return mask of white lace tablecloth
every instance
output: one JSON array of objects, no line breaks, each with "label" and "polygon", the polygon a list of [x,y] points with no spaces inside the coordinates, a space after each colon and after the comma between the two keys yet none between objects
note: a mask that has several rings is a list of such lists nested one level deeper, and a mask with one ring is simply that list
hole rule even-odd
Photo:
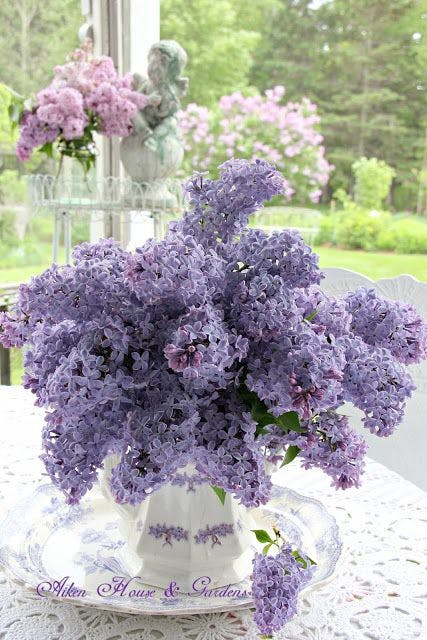
[{"label": "white lace tablecloth", "polygon": [[[369,460],[362,489],[337,492],[330,488],[328,479],[319,471],[303,471],[296,465],[291,465],[277,474],[276,481],[322,501],[337,520],[341,528],[345,551],[336,576],[325,586],[308,594],[300,600],[298,614],[276,638],[291,640],[427,640],[427,526],[427,494],[378,463]],[[39,597],[11,580],[0,570],[0,638],[6,640],[209,640],[256,639],[258,635],[250,611],[182,617],[156,617],[123,615]],[[33,396],[19,387],[0,387],[0,440],[1,444],[0,489],[1,514],[27,491],[46,480],[39,458],[43,413],[33,406]]]}]

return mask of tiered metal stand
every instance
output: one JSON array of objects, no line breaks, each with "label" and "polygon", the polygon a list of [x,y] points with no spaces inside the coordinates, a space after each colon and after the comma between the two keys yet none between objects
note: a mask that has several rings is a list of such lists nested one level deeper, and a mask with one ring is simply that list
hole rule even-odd
[{"label": "tiered metal stand", "polygon": [[[169,180],[166,185],[169,196],[158,199],[159,185],[155,183],[146,184],[134,182],[130,179],[111,177],[100,179],[77,180],[73,177],[69,179],[57,178],[51,175],[29,175],[28,184],[31,207],[33,212],[51,212],[54,219],[53,248],[53,262],[58,262],[61,231],[63,235],[66,263],[71,259],[72,239],[71,234],[73,217],[84,214],[89,215],[92,221],[105,221],[107,230],[105,235],[117,235],[112,229],[121,229],[122,233],[118,234],[121,238],[125,235],[130,239],[132,223],[152,220],[154,237],[159,239],[163,236],[165,224],[171,219],[180,215],[183,208],[183,198],[180,180]],[[127,235],[123,233],[123,228],[127,228]]]}]

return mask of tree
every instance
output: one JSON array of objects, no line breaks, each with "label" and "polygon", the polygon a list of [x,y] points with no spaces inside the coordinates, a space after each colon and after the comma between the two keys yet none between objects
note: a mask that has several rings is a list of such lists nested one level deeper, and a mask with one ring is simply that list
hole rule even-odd
[{"label": "tree", "polygon": [[16,141],[17,135],[13,134],[8,111],[10,103],[10,94],[6,87],[0,83],[0,153],[10,151],[13,147]]},{"label": "tree", "polygon": [[322,59],[326,53],[323,47],[327,42],[317,11],[313,9],[311,0],[281,0],[281,2],[272,4],[264,13],[260,40],[257,48],[254,53],[254,61],[250,74],[250,81],[262,91],[274,85],[285,85],[287,98],[291,100],[298,100],[305,96],[311,99],[316,98],[318,85],[321,78]]},{"label": "tree", "polygon": [[0,81],[25,95],[40,89],[50,81],[53,66],[64,61],[66,53],[78,45],[78,28],[82,21],[79,2],[75,0],[3,0],[0,4],[0,22],[2,26],[0,33]]},{"label": "tree", "polygon": [[275,82],[286,85],[288,98],[297,99],[306,94],[318,104],[329,158],[337,168],[331,187],[341,187],[348,189],[351,164],[362,155],[379,157],[394,166],[398,173],[395,185],[404,185],[408,196],[414,197],[416,186],[414,172],[420,168],[423,149],[424,134],[422,123],[427,106],[425,83],[422,79],[426,72],[422,64],[427,43],[423,0],[390,0],[385,4],[383,0],[331,0],[314,9],[308,0],[283,0],[280,9],[273,9],[263,31],[261,43],[256,52],[251,78],[261,90],[271,82],[271,73]]},{"label": "tree", "polygon": [[182,44],[187,51],[189,58],[187,73],[190,79],[190,87],[186,102],[196,102],[200,104],[210,106],[223,94],[245,88],[248,84],[249,71],[252,64],[252,54],[259,40],[259,35],[256,31],[246,28],[239,23],[243,3],[229,0],[161,0],[161,37],[176,40]]}]

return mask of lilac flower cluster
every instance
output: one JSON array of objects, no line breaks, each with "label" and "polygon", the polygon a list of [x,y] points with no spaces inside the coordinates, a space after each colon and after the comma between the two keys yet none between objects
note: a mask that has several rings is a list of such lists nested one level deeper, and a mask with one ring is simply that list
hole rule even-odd
[{"label": "lilac flower cluster", "polygon": [[163,525],[159,524],[149,526],[149,534],[157,539],[163,539],[164,541],[163,546],[170,545],[168,546],[173,546],[172,540],[180,541],[181,540],[188,540],[188,532],[179,526],[168,525],[167,526],[165,522]]},{"label": "lilac flower cluster", "polygon": [[[29,159],[33,149],[58,140],[60,152],[68,155],[86,152],[93,153],[93,143],[92,132],[97,131],[109,137],[129,135],[133,128],[132,121],[138,110],[144,107],[147,102],[146,96],[132,89],[132,78],[130,74],[122,77],[118,76],[111,58],[106,56],[93,57],[89,43],[86,43],[69,56],[66,64],[55,67],[53,82],[37,94],[34,107],[31,111],[25,111],[21,119],[21,129],[16,151],[19,159],[24,162]],[[71,145],[70,141],[80,141]]]},{"label": "lilac flower cluster", "polygon": [[427,326],[423,322],[412,305],[383,299],[372,289],[367,289],[362,287],[355,292],[349,293],[345,299],[348,311],[352,316],[351,329],[354,334],[359,336],[369,345],[386,348],[399,361],[405,364],[410,364],[419,361],[427,356]]},{"label": "lilac flower cluster", "polygon": [[252,591],[255,607],[255,621],[261,633],[271,638],[273,633],[279,630],[295,615],[297,608],[297,598],[300,591],[313,575],[310,560],[301,557],[303,564],[297,559],[291,547],[285,543],[281,547],[276,556],[270,556],[257,553],[253,562],[252,585]]},{"label": "lilac flower cluster", "polygon": [[213,547],[216,545],[221,545],[221,538],[233,533],[234,531],[233,525],[224,523],[217,525],[211,526],[209,525],[204,529],[197,532],[194,537],[196,544],[204,544],[208,541],[211,541]]},{"label": "lilac flower cluster", "polygon": [[220,177],[214,181],[198,173],[187,184],[189,207],[182,219],[171,224],[163,241],[149,240],[132,255],[111,239],[75,247],[72,265],[53,266],[21,287],[16,305],[0,317],[0,341],[6,346],[26,344],[24,385],[35,393],[37,404],[47,409],[43,438],[43,459],[49,476],[74,504],[92,487],[108,453],[118,454],[120,460],[112,472],[110,486],[117,502],[136,504],[173,478],[178,469],[192,462],[200,476],[235,496],[244,505],[257,506],[268,501],[272,484],[264,461],[279,461],[297,453],[305,466],[323,468],[338,489],[359,485],[366,446],[338,410],[347,401],[364,411],[363,424],[379,436],[390,435],[402,419],[404,406],[414,387],[405,366],[426,356],[426,327],[411,307],[379,299],[374,293],[360,290],[337,301],[319,289],[321,278],[317,257],[295,231],[286,230],[269,235],[247,227],[248,216],[267,199],[285,189],[281,176],[265,160],[231,160],[220,167]]},{"label": "lilac flower cluster", "polygon": [[[286,435],[286,439],[289,446],[296,446],[299,450],[298,454],[303,467],[307,469],[317,467],[322,468],[324,472],[332,478],[332,484],[338,489],[344,489],[360,485],[360,477],[364,468],[364,459],[367,449],[367,444],[362,435],[350,428],[347,416],[337,414],[333,409],[319,413],[313,420],[302,423],[303,433],[292,431]],[[283,446],[283,435],[277,428],[264,437],[264,443],[268,448],[272,461]]]}]

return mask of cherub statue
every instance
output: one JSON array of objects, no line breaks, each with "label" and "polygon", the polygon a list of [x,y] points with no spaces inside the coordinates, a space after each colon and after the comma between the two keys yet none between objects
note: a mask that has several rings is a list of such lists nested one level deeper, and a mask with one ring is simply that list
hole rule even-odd
[{"label": "cherub statue", "polygon": [[180,76],[187,62],[187,54],[177,42],[170,40],[162,40],[151,47],[148,57],[147,78],[143,78],[138,74],[134,75],[133,88],[147,95],[148,102],[133,120],[134,128],[132,133],[121,141],[120,153],[123,164],[127,172],[133,180],[141,183],[146,192],[150,186],[150,193],[155,193],[155,200],[173,198],[168,191],[165,181],[179,168],[183,158],[183,143],[179,132],[176,114],[180,107],[180,100],[186,93],[188,86],[188,79]]},{"label": "cherub statue", "polygon": [[134,120],[134,132],[140,134],[147,147],[156,150],[162,138],[177,127],[175,115],[180,107],[180,100],[186,93],[188,86],[188,79],[180,76],[187,62],[187,55],[183,48],[175,41],[164,40],[157,43],[151,47],[148,58],[147,79],[142,78],[138,73],[134,75],[134,89],[141,91],[148,97],[148,103],[139,113]]}]

